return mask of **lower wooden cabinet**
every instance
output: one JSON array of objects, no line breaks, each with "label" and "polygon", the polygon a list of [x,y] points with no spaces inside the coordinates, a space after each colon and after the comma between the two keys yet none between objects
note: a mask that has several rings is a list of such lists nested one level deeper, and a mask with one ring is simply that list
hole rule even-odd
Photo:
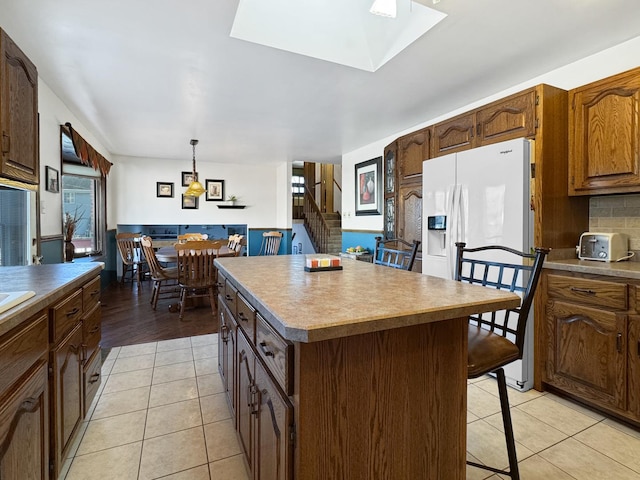
[{"label": "lower wooden cabinet", "polygon": [[42,359],[31,372],[25,377],[12,389],[11,393],[0,401],[0,478],[7,479],[32,480],[49,478],[49,398],[47,364]]},{"label": "lower wooden cabinet", "polygon": [[543,382],[601,410],[640,424],[639,396],[640,378],[640,318],[635,310],[636,306],[637,288],[630,279],[545,270],[541,282],[545,308],[545,325],[543,330],[538,330],[544,335],[546,348],[540,350],[544,357],[537,365],[544,365]]},{"label": "lower wooden cabinet", "polygon": [[53,373],[53,395],[52,410],[54,431],[53,444],[55,471],[59,472],[71,441],[84,416],[83,405],[83,367],[82,344],[82,325],[78,324],[60,343],[51,353],[51,358]]}]

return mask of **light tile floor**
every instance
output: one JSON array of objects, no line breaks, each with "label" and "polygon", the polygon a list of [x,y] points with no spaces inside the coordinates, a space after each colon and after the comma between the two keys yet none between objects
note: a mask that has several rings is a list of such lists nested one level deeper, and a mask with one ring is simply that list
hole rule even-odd
[{"label": "light tile floor", "polygon": [[[236,438],[217,368],[217,334],[113,348],[104,363],[101,387],[76,438],[59,480],[126,479],[209,480],[248,480],[240,447]],[[551,394],[532,391],[521,393],[510,388],[509,393],[522,480],[640,480],[640,432]],[[496,382],[488,376],[468,383],[468,458],[505,468],[507,463]],[[469,466],[466,479],[473,480],[504,478]]]}]

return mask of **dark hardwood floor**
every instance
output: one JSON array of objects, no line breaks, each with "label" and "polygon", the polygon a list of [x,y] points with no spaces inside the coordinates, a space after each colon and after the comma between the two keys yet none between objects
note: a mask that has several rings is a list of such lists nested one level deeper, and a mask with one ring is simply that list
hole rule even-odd
[{"label": "dark hardwood floor", "polygon": [[151,308],[150,299],[152,285],[151,281],[143,281],[140,289],[128,282],[123,285],[119,283],[113,283],[102,291],[102,337],[101,346],[105,349],[120,346],[208,334],[217,332],[218,324],[217,316],[213,316],[209,303],[205,300],[202,306],[185,309],[184,321],[180,321],[177,313],[169,312],[169,305],[178,302],[177,298],[159,299],[156,311]]}]

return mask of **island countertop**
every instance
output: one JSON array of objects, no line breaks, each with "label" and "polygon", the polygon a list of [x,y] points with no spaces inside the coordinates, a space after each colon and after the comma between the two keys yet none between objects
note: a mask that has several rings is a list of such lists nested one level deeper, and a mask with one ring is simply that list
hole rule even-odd
[{"label": "island countertop", "polygon": [[84,263],[69,263],[27,266],[0,267],[0,291],[4,292],[25,291],[35,291],[35,296],[0,314],[0,335],[7,332],[43,309],[63,298],[91,279],[97,276],[104,267],[103,263],[98,262]]},{"label": "island countertop", "polygon": [[297,342],[313,342],[463,317],[474,313],[512,308],[519,306],[520,298],[515,294],[438,278],[348,259],[342,260],[343,270],[334,271],[308,272],[304,271],[305,255],[284,255],[279,256],[218,258],[216,262],[219,269],[285,339]]}]

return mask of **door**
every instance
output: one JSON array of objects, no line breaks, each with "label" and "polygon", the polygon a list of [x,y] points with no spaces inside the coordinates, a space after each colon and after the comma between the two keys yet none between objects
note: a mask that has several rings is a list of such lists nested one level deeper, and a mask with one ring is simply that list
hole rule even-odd
[{"label": "door", "polygon": [[447,260],[451,246],[450,232],[452,208],[452,197],[456,182],[456,153],[427,160],[423,164],[423,196],[422,200],[424,208],[423,219],[423,257],[422,272],[426,274],[451,279],[451,270]]},{"label": "door", "polygon": [[[456,178],[461,190],[462,226],[461,239],[470,247],[489,245],[501,245],[528,252],[530,241],[530,212],[528,198],[529,143],[521,138],[458,153],[456,160]],[[491,257],[497,261],[504,261],[500,258]]]}]

